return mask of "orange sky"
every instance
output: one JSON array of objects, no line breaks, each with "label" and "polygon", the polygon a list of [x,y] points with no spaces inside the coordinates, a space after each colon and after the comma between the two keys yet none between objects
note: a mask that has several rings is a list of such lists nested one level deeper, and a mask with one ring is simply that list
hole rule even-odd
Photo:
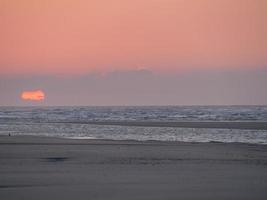
[{"label": "orange sky", "polygon": [[58,73],[81,73],[93,71],[102,71],[118,69],[145,68],[152,70],[178,70],[184,68],[198,68],[205,67],[222,68],[267,66],[267,0],[261,0],[132,0],[0,0],[0,73],[5,74]]}]

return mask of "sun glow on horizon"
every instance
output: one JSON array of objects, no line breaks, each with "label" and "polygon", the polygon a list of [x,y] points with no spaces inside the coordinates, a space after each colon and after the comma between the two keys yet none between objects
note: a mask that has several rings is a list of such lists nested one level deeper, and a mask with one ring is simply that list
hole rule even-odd
[{"label": "sun glow on horizon", "polygon": [[26,91],[22,92],[21,96],[21,100],[22,99],[26,101],[41,101],[45,99],[45,93],[41,90],[37,90],[35,91]]}]

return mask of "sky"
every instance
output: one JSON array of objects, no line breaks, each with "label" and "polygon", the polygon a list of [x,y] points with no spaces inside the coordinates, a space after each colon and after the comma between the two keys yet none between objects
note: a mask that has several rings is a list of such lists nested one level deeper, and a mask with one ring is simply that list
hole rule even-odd
[{"label": "sky", "polygon": [[[267,104],[267,5],[267,0],[112,0],[0,0],[0,105],[99,105],[222,105]],[[33,101],[31,97],[25,99],[21,98],[23,91],[33,95],[34,91],[44,94],[40,101]]]}]

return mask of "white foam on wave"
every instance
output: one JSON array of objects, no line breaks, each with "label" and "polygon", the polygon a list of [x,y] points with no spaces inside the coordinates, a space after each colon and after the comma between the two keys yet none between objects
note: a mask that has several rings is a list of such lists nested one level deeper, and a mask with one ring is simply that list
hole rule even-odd
[{"label": "white foam on wave", "polygon": [[[64,137],[80,139],[102,139],[125,140],[149,140],[172,141],[199,142],[208,142],[212,141],[223,142],[238,142],[267,144],[267,131],[256,130],[206,129],[159,127],[135,127],[102,125],[94,125],[86,124],[86,121],[124,120],[129,121],[210,121],[263,121],[267,122],[267,106],[261,106],[191,106],[180,107],[167,106],[163,107],[63,107],[33,108],[29,107],[19,108],[15,108],[0,107],[0,134],[3,135],[10,133],[20,135],[29,135]],[[69,123],[71,122],[80,122],[78,123]]]}]

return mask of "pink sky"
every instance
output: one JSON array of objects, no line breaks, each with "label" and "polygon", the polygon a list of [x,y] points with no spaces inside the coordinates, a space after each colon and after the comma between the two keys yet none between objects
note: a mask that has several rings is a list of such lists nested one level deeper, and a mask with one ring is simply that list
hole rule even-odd
[{"label": "pink sky", "polygon": [[131,0],[40,0],[0,0],[0,74],[79,74],[95,71],[108,71],[124,69],[138,69],[143,68],[155,71],[165,71],[178,70],[186,68],[194,69],[199,68],[227,68],[267,67],[267,0],[261,0]]}]

